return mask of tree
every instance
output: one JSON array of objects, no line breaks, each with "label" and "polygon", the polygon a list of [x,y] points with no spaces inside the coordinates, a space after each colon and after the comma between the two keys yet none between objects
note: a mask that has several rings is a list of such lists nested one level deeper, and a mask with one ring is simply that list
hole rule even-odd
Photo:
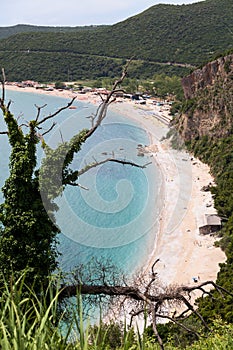
[{"label": "tree", "polygon": [[[41,134],[42,126],[47,121],[51,120],[64,109],[68,108],[72,105],[74,98],[65,106],[59,109],[54,113],[45,117],[41,118],[41,111],[45,106],[37,107],[37,117],[26,124],[20,125],[10,111],[11,100],[7,105],[5,99],[5,75],[3,69],[2,90],[2,96],[0,100],[0,104],[7,130],[0,133],[7,135],[11,149],[10,162],[9,166],[10,174],[3,188],[4,203],[0,207],[0,220],[2,224],[0,242],[0,263],[2,275],[8,280],[14,272],[15,277],[27,268],[28,272],[26,283],[46,284],[47,277],[56,269],[58,252],[56,246],[56,241],[59,230],[55,223],[54,214],[57,209],[54,199],[63,192],[66,185],[80,186],[77,180],[79,176],[90,169],[106,162],[114,162],[136,166],[140,166],[133,163],[109,157],[100,163],[96,162],[88,165],[83,169],[73,170],[69,168],[74,156],[80,150],[82,145],[97,129],[106,115],[107,109],[114,99],[113,95],[126,75],[126,68],[120,79],[115,82],[112,90],[102,101],[95,115],[91,119],[92,124],[90,129],[85,129],[78,133],[68,142],[62,142],[54,151],[45,142],[43,136],[52,130],[55,125],[54,121],[49,129]],[[38,143],[43,148],[46,156],[42,163],[41,167],[37,170],[37,147]],[[26,133],[21,129],[26,127]]]},{"label": "tree", "polygon": [[[158,324],[165,320],[170,322],[192,335],[195,340],[199,338],[202,334],[202,330],[210,331],[210,328],[205,319],[194,304],[195,298],[207,296],[216,304],[217,295],[221,296],[222,300],[233,296],[233,294],[212,281],[208,281],[201,283],[196,283],[190,286],[163,286],[160,281],[155,269],[158,259],[153,263],[149,273],[142,272],[137,274],[131,281],[120,274],[110,262],[98,261],[94,261],[88,266],[77,268],[76,272],[73,276],[73,280],[68,283],[67,279],[61,286],[59,296],[60,301],[74,296],[80,293],[81,295],[90,297],[89,302],[93,304],[93,296],[94,302],[100,299],[103,305],[103,296],[108,296],[107,309],[113,305],[113,313],[118,320],[119,315],[130,315],[130,327],[135,317],[140,316],[146,317],[149,323],[151,322],[154,333],[162,350],[164,349],[164,344],[159,332]],[[191,327],[187,322],[191,314],[194,319]]]},{"label": "tree", "polygon": [[10,174],[3,188],[4,203],[0,207],[0,219],[2,223],[0,243],[0,255],[1,273],[7,280],[12,272],[19,274],[26,268],[32,269],[30,274],[29,272],[28,282],[32,283],[34,279],[43,282],[46,277],[57,267],[56,259],[57,253],[55,246],[56,236],[59,230],[49,218],[42,203],[38,183],[38,179],[39,173],[35,170],[36,166],[36,146],[40,142],[36,131],[37,120],[31,121],[28,125],[28,132],[25,136],[16,120],[9,110],[10,104],[5,105],[4,90],[3,85],[3,95],[0,102],[1,107],[8,130],[2,133],[7,134],[11,148],[10,162],[9,166]]},{"label": "tree", "polygon": [[55,83],[55,89],[62,89],[66,88],[66,86],[64,82],[58,81]]},{"label": "tree", "polygon": [[[70,166],[74,156],[79,151],[86,140],[92,136],[106,116],[108,106],[114,101],[114,93],[119,91],[118,86],[126,76],[127,66],[122,74],[121,78],[114,83],[112,90],[102,101],[96,113],[91,119],[91,129],[85,129],[74,135],[70,141],[63,142],[55,149],[51,149],[45,142],[43,136],[52,130],[55,125],[54,121],[49,129],[41,134],[42,126],[45,122],[50,121],[60,112],[72,105],[74,98],[69,103],[52,114],[42,118],[41,111],[44,106],[37,106],[37,116],[26,124],[20,125],[10,111],[10,102],[6,105],[5,98],[5,78],[3,70],[2,95],[0,105],[8,131],[1,131],[1,134],[7,135],[11,148],[10,162],[9,166],[10,174],[3,188],[4,202],[0,207],[0,219],[2,223],[0,241],[0,257],[1,275],[8,283],[12,284],[12,276],[17,277],[27,268],[26,284],[30,285],[34,284],[34,290],[40,290],[48,284],[48,278],[57,266],[57,258],[56,239],[59,229],[55,224],[54,215],[57,207],[54,201],[67,185],[76,186],[81,186],[78,182],[79,177],[90,169],[106,162],[111,162],[144,168],[144,167],[128,161],[112,158],[86,165],[84,169],[72,170]],[[174,322],[182,327],[198,336],[196,331],[188,328],[180,322],[192,312],[208,328],[206,322],[190,300],[190,293],[198,290],[204,294],[211,295],[204,287],[211,285],[218,291],[226,293],[232,297],[233,295],[211,281],[189,287],[183,286],[162,288],[154,268],[158,260],[152,265],[151,276],[140,276],[130,284],[123,279],[115,279],[113,275],[106,273],[107,266],[100,266],[100,280],[98,284],[93,280],[91,272],[89,282],[81,278],[77,271],[75,280],[70,285],[67,281],[61,288],[59,294],[60,301],[76,295],[78,290],[82,295],[92,295],[118,297],[122,305],[129,300],[133,303],[132,318],[145,312],[151,317],[153,328],[162,349],[163,343],[157,329],[158,319],[164,318]],[[40,168],[36,169],[36,151],[39,144],[43,147],[46,155]],[[183,312],[171,315],[167,312],[169,304],[175,302],[186,307]],[[23,132],[22,127],[26,127],[26,132]]]}]

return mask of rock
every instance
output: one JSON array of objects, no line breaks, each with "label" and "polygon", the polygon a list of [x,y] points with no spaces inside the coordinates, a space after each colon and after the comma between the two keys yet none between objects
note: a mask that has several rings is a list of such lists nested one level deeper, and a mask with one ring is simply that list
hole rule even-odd
[{"label": "rock", "polygon": [[137,155],[137,156],[144,157],[144,153],[141,151],[139,151]]},{"label": "rock", "polygon": [[201,191],[206,192],[210,191],[210,185],[206,185],[208,186],[203,186],[201,189]]},{"label": "rock", "polygon": [[183,114],[177,118],[177,126],[182,138],[186,141],[191,141],[196,138],[202,138],[203,136],[216,137],[218,138],[228,136],[232,124],[233,102],[233,86],[232,82],[233,70],[233,54],[230,54],[224,57],[221,57],[214,61],[210,62],[200,69],[195,70],[189,75],[182,79],[182,85],[186,99],[186,103]]}]

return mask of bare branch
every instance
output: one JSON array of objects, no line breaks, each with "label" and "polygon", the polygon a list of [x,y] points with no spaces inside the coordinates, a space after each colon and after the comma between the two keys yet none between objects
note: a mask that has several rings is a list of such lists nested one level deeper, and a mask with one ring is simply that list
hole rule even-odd
[{"label": "bare branch", "polygon": [[[177,286],[163,287],[158,279],[156,279],[157,275],[155,268],[160,259],[156,259],[152,265],[151,270],[151,274],[148,283],[148,277],[146,273],[138,274],[131,282],[123,284],[121,279],[114,279],[114,271],[108,269],[109,265],[102,261],[94,262],[90,269],[86,270],[84,274],[79,270],[77,277],[73,275],[74,279],[74,283],[69,286],[66,281],[62,287],[59,296],[60,300],[76,295],[77,290],[83,295],[87,295],[88,297],[95,298],[99,295],[109,297],[105,300],[113,301],[113,297],[118,306],[119,316],[121,311],[128,311],[130,307],[133,310],[128,314],[131,316],[130,321],[132,325],[133,318],[139,316],[145,312],[152,324],[154,332],[159,342],[161,350],[163,345],[157,328],[157,324],[160,318],[168,320],[176,324],[188,332],[194,334],[198,339],[199,335],[195,329],[183,323],[191,314],[198,318],[206,329],[210,330],[207,324],[197,308],[196,309],[193,299],[189,301],[189,296],[191,292],[202,291],[207,289],[214,284],[216,288],[220,287],[211,281],[204,282],[198,285],[190,286]],[[229,294],[227,290],[223,290],[223,294]],[[175,306],[175,311],[171,313],[171,309]],[[108,277],[110,272],[111,278]]]},{"label": "bare branch", "polygon": [[128,68],[132,60],[131,58],[127,63],[123,70],[122,74],[120,78],[114,82],[112,89],[104,100],[101,95],[102,102],[99,107],[97,111],[96,116],[97,120],[95,124],[89,131],[86,135],[85,137],[85,141],[87,139],[94,133],[106,116],[107,109],[108,107],[115,99],[111,100],[115,92],[116,92],[120,89],[117,89],[118,85],[120,85],[126,77]]},{"label": "bare branch", "polygon": [[159,333],[157,329],[157,320],[155,310],[152,310],[152,325],[155,336],[156,336],[161,350],[164,350],[164,347],[162,339],[159,334]]},{"label": "bare branch", "polygon": [[194,311],[194,308],[188,300],[180,293],[180,288],[174,289],[170,291],[161,292],[156,294],[150,294],[145,292],[141,292],[139,288],[134,286],[123,286],[119,285],[113,286],[94,285],[78,284],[79,285],[66,286],[68,285],[63,286],[63,290],[60,295],[65,298],[65,297],[74,296],[76,292],[77,288],[80,289],[81,293],[86,294],[100,294],[120,296],[127,296],[137,301],[143,301],[150,302],[159,303],[167,301],[172,301],[176,300],[182,302],[187,306],[190,311]]},{"label": "bare branch", "polygon": [[119,93],[120,92],[125,93],[125,90],[123,89],[115,89],[115,92],[113,93]]},{"label": "bare branch", "polygon": [[91,120],[91,127],[95,126],[94,125],[95,115],[92,114],[91,116],[85,117]]},{"label": "bare branch", "polygon": [[5,71],[3,67],[2,70],[2,78],[1,82],[2,86],[2,97],[0,101],[1,103],[1,107],[5,106],[4,105],[5,99],[5,84],[6,80]]},{"label": "bare branch", "polygon": [[109,105],[116,101],[116,98],[113,98],[109,103]]},{"label": "bare branch", "polygon": [[23,117],[23,113],[21,112],[17,117],[16,119],[17,121],[18,122],[20,118],[25,119]]},{"label": "bare branch", "polygon": [[[148,286],[144,287],[143,284],[139,285],[135,282],[131,285],[112,285],[106,284],[104,274],[101,285],[101,279],[97,278],[100,284],[89,283],[91,284],[80,283],[69,286],[63,285],[59,296],[61,300],[75,295],[78,290],[81,294],[88,295],[104,295],[118,298],[123,297],[121,304],[125,303],[134,302],[136,306],[136,310],[131,310],[131,324],[133,319],[133,318],[143,313],[143,311],[147,310],[147,314],[152,317],[153,329],[162,349],[163,344],[162,343],[157,328],[157,318],[162,318],[170,320],[187,331],[194,334],[197,338],[199,336],[197,332],[181,323],[183,321],[192,313],[199,319],[206,329],[210,330],[202,315],[198,311],[184,295],[189,295],[190,290],[195,291],[200,290],[200,286],[188,287],[184,286],[180,287],[173,287],[169,289],[161,289],[158,282],[151,290]],[[169,314],[168,306],[170,304],[178,303],[180,309],[182,305],[187,307],[185,310],[177,315],[176,310],[171,317]],[[204,287],[215,284],[216,288],[220,288],[213,281],[203,282]],[[156,274],[154,271],[154,266],[159,261],[158,258],[152,266],[153,275],[152,279],[154,282]],[[229,295],[228,291],[224,290]]]},{"label": "bare branch", "polygon": [[35,108],[36,106],[37,110],[36,123],[38,120],[40,115],[41,109],[45,108],[47,105],[47,104],[42,105],[44,106],[37,106],[35,103]]},{"label": "bare branch", "polygon": [[62,107],[52,114],[49,115],[45,117],[40,121],[37,122],[37,125],[39,125],[43,123],[49,119],[53,118],[64,110],[70,107],[73,103],[76,98],[77,97],[73,97],[71,100],[66,106]]},{"label": "bare branch", "polygon": [[220,292],[223,292],[233,297],[233,293],[230,292],[224,288],[212,281],[205,281],[204,283],[198,284],[194,286],[183,286],[178,289],[181,290],[185,292],[189,292],[189,293],[195,290],[197,290],[205,286],[210,285],[212,285],[222,296],[224,295]]},{"label": "bare branch", "polygon": [[183,295],[180,295],[180,297],[184,304],[188,307],[190,311],[194,313],[201,321],[206,328],[206,329],[210,330],[207,324],[202,316],[193,306]]},{"label": "bare branch", "polygon": [[167,319],[176,324],[180,327],[187,331],[187,332],[192,333],[198,338],[199,338],[199,334],[192,329],[177,321],[176,318],[168,316],[169,315],[164,315],[156,313],[155,316],[158,318],[162,318]]},{"label": "bare branch", "polygon": [[[145,309],[146,308],[142,308],[136,311],[136,312],[133,310],[131,310],[130,315],[131,315],[130,322],[129,326],[131,327],[132,326],[134,317],[138,316],[143,313],[145,312]],[[149,310],[146,311],[148,313],[149,315]]]},{"label": "bare branch", "polygon": [[[190,311],[188,307],[187,309],[182,312],[182,313],[175,317],[177,318],[175,319],[184,319],[188,317],[188,314]],[[176,314],[176,310],[175,313]]]},{"label": "bare branch", "polygon": [[10,99],[7,105],[7,109],[8,111],[12,102]]},{"label": "bare branch", "polygon": [[75,183],[71,182],[68,184],[75,187],[80,187],[82,189],[89,191],[89,188],[88,188],[84,186],[79,183]]},{"label": "bare branch", "polygon": [[154,272],[154,268],[156,264],[160,261],[159,257],[158,259],[156,259],[151,268],[153,277],[155,274],[158,274]]},{"label": "bare branch", "polygon": [[59,131],[61,138],[63,145],[64,143],[64,141],[62,133],[60,129],[59,130]]},{"label": "bare branch", "polygon": [[98,95],[101,99],[103,103],[105,100],[101,93],[98,93]]},{"label": "bare branch", "polygon": [[43,136],[49,133],[56,125],[55,121],[50,128],[46,131],[43,133],[42,132],[42,136]]},{"label": "bare branch", "polygon": [[107,158],[103,160],[98,162],[96,161],[93,163],[88,165],[84,168],[78,171],[78,176],[80,176],[82,175],[91,169],[104,164],[108,162],[112,162],[119,163],[124,165],[128,165],[139,168],[144,169],[150,164],[152,163],[150,162],[143,165],[140,165],[136,163],[129,161],[112,158]]},{"label": "bare branch", "polygon": [[102,294],[110,296],[130,296],[132,299],[140,301],[146,299],[144,295],[138,291],[138,289],[132,286],[127,287],[121,286],[111,286],[95,285],[77,284],[70,286],[64,285],[59,296],[61,300],[62,299],[73,296],[77,295],[77,291],[80,291],[80,293],[86,295],[84,294],[95,295]]},{"label": "bare branch", "polygon": [[23,123],[19,125],[19,128],[23,127],[21,126],[29,127],[29,125],[25,123]]},{"label": "bare branch", "polygon": [[133,57],[129,60],[128,60],[127,64],[125,66],[121,77],[119,78],[121,79],[116,80],[113,86],[112,93],[113,95],[117,90],[117,86],[121,84],[125,78],[127,74],[129,65],[131,64]]},{"label": "bare branch", "polygon": [[115,158],[107,158],[101,161],[97,161],[93,156],[94,162],[94,163],[87,164],[85,167],[80,170],[73,171],[69,174],[63,179],[63,184],[74,186],[77,186],[86,190],[88,189],[75,182],[78,178],[79,177],[89,171],[90,169],[95,168],[108,162],[111,162],[120,164],[124,165],[128,165],[139,168],[144,169],[149,165],[152,163],[150,162],[149,162],[143,165],[140,165],[136,163],[130,161],[117,159]]},{"label": "bare branch", "polygon": [[200,291],[202,291],[203,292],[202,297],[203,299],[205,295],[208,295],[211,299],[216,300],[216,298],[214,298],[213,294],[212,294],[210,290],[210,292],[201,287],[199,287]]},{"label": "bare branch", "polygon": [[151,273],[151,278],[147,286],[146,287],[145,291],[146,291],[147,294],[149,290],[152,285],[156,279],[157,274],[158,273],[154,272],[154,268],[157,263],[158,263],[160,259],[157,259],[153,264],[151,268],[152,272]]}]

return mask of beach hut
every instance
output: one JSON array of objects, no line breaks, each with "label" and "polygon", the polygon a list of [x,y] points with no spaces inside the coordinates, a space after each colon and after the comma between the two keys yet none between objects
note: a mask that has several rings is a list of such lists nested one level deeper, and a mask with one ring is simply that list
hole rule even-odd
[{"label": "beach hut", "polygon": [[217,232],[221,229],[221,220],[219,216],[215,214],[205,214],[204,217],[204,221],[203,225],[199,227],[199,233],[203,235],[210,234]]}]

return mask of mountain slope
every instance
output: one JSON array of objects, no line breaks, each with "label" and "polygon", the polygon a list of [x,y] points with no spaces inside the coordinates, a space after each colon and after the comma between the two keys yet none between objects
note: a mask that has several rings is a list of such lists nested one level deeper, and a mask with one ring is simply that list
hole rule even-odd
[{"label": "mountain slope", "polygon": [[[59,53],[64,55],[64,65],[69,66],[65,58],[71,54],[78,55],[86,55],[85,57],[92,57],[94,63],[96,56],[102,57],[118,58],[126,59],[133,56],[138,60],[144,60],[143,64],[160,63],[167,65],[174,63],[187,66],[187,64],[194,66],[199,65],[217,53],[222,52],[232,47],[233,37],[233,2],[228,0],[208,0],[188,5],[156,5],[139,14],[117,24],[110,26],[97,27],[90,30],[68,30],[54,32],[50,31],[35,32],[16,34],[0,41],[0,52],[11,60],[14,53],[22,57],[22,53],[29,52],[43,53],[54,57]],[[148,77],[151,73],[151,69],[147,73]],[[47,64],[52,66],[52,62]]]},{"label": "mountain slope", "polygon": [[206,1],[188,5],[174,6],[176,5],[157,5],[136,16],[115,25],[111,28],[106,28],[105,32],[111,33],[116,50],[125,56],[135,53],[137,57],[154,61],[191,63],[192,64],[199,64],[206,60],[219,50],[221,52],[226,49],[232,47],[233,35],[233,2],[226,0],[208,0]]},{"label": "mountain slope", "polygon": [[208,63],[202,69],[198,69],[188,76],[182,79],[182,83],[185,96],[187,100],[185,107],[184,105],[185,112],[179,119],[179,129],[183,137],[186,141],[190,141],[194,139],[200,139],[203,137],[207,137],[211,139],[226,137],[233,132],[233,53],[224,57],[220,57],[216,60]]},{"label": "mountain slope", "polygon": [[[65,51],[89,54],[94,54],[115,57],[123,57],[127,58],[135,54],[137,58],[163,62],[174,61],[183,63],[200,64],[203,60],[207,60],[217,51],[221,52],[232,47],[233,35],[233,2],[228,0],[208,0],[196,3],[189,5],[156,5],[141,13],[124,21],[111,26],[101,27],[96,27],[95,30],[83,30],[64,27],[61,33],[61,28],[57,28],[57,33],[52,33],[57,27],[51,27],[49,33],[49,27],[35,27],[35,30],[43,30],[44,33],[32,33],[25,35],[14,36],[3,44],[8,50],[9,48],[54,51]],[[27,33],[27,25],[23,30]],[[33,29],[30,25],[28,31]]]},{"label": "mountain slope", "polygon": [[49,26],[41,26],[31,25],[20,24],[16,25],[7,27],[0,27],[0,39],[8,38],[9,37],[16,34],[23,33],[28,32],[26,33],[35,32],[74,32],[86,30],[94,30],[98,28],[102,28],[107,26],[94,26],[92,25],[88,26],[68,27],[57,26],[53,27]]},{"label": "mountain slope", "polygon": [[[187,99],[183,107],[183,113],[176,118],[176,126],[182,136],[186,142],[187,147],[198,157],[210,166],[216,185],[210,188],[213,195],[215,206],[222,221],[222,228],[219,234],[221,239],[218,243],[226,254],[227,258],[226,263],[220,264],[220,271],[217,278],[217,284],[230,291],[232,290],[233,278],[233,198],[232,190],[233,188],[233,53],[210,62],[201,69],[195,71],[187,77],[183,78],[183,86],[185,95]],[[213,299],[218,295],[213,293],[213,298],[208,297],[199,300],[200,311],[205,319],[210,318],[215,319],[217,314],[223,320],[233,323],[233,297],[228,296],[226,299]]]}]

